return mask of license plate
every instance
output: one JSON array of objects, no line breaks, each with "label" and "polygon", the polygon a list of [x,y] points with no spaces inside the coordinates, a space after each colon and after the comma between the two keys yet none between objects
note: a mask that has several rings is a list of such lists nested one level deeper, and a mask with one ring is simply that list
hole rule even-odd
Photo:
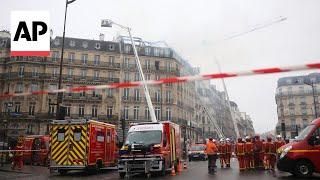
[{"label": "license plate", "polygon": [[199,155],[193,155],[193,157],[199,157]]}]

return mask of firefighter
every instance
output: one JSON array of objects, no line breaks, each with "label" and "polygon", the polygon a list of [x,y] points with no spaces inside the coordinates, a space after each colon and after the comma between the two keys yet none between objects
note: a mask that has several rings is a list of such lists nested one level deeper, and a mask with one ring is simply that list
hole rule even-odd
[{"label": "firefighter", "polygon": [[211,173],[215,172],[216,162],[217,157],[218,149],[216,145],[213,141],[213,138],[210,137],[208,142],[207,142],[205,151],[208,157],[208,167],[209,173]]},{"label": "firefighter", "polygon": [[22,138],[19,138],[17,145],[13,150],[14,150],[13,153],[14,153],[12,165],[11,169],[13,169],[14,170],[18,165],[18,170],[21,170],[23,166],[23,154],[22,149],[23,151],[22,141],[23,143]]},{"label": "firefighter", "polygon": [[229,169],[230,165],[230,161],[232,153],[232,146],[229,138],[226,138],[226,153],[225,157],[226,167],[228,167]]},{"label": "firefighter", "polygon": [[277,152],[277,159],[280,155],[278,151],[279,148],[286,144],[284,140],[283,141],[281,135],[279,135],[278,134],[277,139],[274,143],[275,143],[275,147]]},{"label": "firefighter", "polygon": [[254,157],[253,150],[254,152],[253,146],[253,142],[252,144],[251,139],[248,135],[246,138],[245,149],[245,161],[246,169],[253,169],[254,167]]},{"label": "firefighter", "polygon": [[222,137],[220,140],[219,146],[218,144],[219,156],[221,168],[224,168],[226,164],[225,157],[226,159],[225,155],[226,157],[226,146],[225,141]]},{"label": "firefighter", "polygon": [[238,138],[238,142],[236,144],[235,148],[235,152],[237,156],[239,164],[239,169],[240,171],[244,171],[246,169],[245,162],[245,145],[242,139],[243,138]]},{"label": "firefighter", "polygon": [[260,139],[260,136],[258,135],[255,136],[254,147],[254,152],[255,168],[258,169],[263,169],[264,167],[263,160],[264,156],[263,149],[263,143]]},{"label": "firefighter", "polygon": [[274,171],[275,167],[276,159],[276,150],[275,143],[272,142],[272,138],[270,137],[271,136],[267,137],[267,142],[265,144],[265,168],[266,170],[270,170]]}]

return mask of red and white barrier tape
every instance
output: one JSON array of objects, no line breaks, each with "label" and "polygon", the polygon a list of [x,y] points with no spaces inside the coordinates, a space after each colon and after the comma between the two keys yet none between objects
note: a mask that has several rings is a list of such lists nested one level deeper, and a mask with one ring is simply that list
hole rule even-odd
[{"label": "red and white barrier tape", "polygon": [[[234,77],[249,76],[262,74],[266,74],[297,71],[315,69],[320,69],[320,63],[310,63],[312,64],[299,65],[283,67],[275,67],[271,68],[257,69],[246,71],[242,71],[231,73],[217,73],[200,75],[192,76],[174,77],[157,80],[150,80],[146,81],[146,85],[154,85],[168,83],[173,83],[186,82],[204,80],[212,79],[227,78]],[[22,93],[18,93],[4,94],[0,95],[0,99],[4,99],[12,97],[21,96],[38,95],[51,93],[68,92],[66,93],[74,92],[78,92],[94,90],[103,89],[126,88],[141,86],[143,85],[143,81],[136,81],[134,82],[129,82],[111,83],[106,85],[86,86],[79,87],[69,88],[54,90],[44,90]]]}]

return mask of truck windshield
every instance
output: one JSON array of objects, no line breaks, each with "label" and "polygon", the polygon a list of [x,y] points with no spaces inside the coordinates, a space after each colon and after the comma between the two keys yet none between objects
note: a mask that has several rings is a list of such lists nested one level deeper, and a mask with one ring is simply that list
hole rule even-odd
[{"label": "truck windshield", "polygon": [[130,145],[134,143],[147,145],[154,144],[160,144],[161,141],[162,133],[161,131],[133,131],[135,132],[130,132],[127,137],[125,144]]},{"label": "truck windshield", "polygon": [[310,125],[306,127],[295,140],[300,141],[305,139],[313,129],[315,125]]}]

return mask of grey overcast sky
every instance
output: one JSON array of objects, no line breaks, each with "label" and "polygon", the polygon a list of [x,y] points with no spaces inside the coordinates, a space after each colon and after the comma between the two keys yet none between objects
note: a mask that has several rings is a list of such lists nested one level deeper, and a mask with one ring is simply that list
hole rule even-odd
[{"label": "grey overcast sky", "polygon": [[[122,30],[116,28],[104,29],[100,28],[100,19],[109,18],[121,24],[131,27],[134,35],[149,41],[166,41],[171,47],[175,49],[193,65],[201,67],[201,73],[212,73],[217,71],[214,58],[217,57],[223,70],[229,72],[241,70],[317,62],[320,57],[319,45],[320,39],[320,15],[319,10],[320,0],[195,0],[163,0],[159,1],[147,0],[78,0],[69,6],[66,32],[66,36],[94,39],[98,39],[99,33],[104,33],[109,40],[118,33],[126,35]],[[263,75],[251,77],[228,79],[226,81],[229,92],[230,98],[236,102],[241,110],[251,115],[256,131],[260,133],[274,129],[277,122],[277,113],[275,101],[275,91],[278,78],[286,76],[305,75],[313,71],[298,72],[272,75]],[[48,10],[51,14],[51,24],[55,35],[62,36],[65,0],[1,0],[0,13],[0,29],[9,28],[10,18],[10,11],[17,10]],[[223,41],[227,36],[245,31],[257,25],[271,21],[280,16],[286,17],[287,20],[227,41]],[[220,80],[212,81],[220,90],[222,86]]]}]

